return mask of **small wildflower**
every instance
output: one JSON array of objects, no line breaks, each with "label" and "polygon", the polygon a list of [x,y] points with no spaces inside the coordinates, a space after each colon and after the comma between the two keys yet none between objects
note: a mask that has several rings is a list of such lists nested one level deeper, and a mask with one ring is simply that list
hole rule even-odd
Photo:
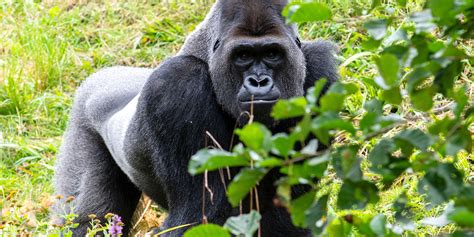
[{"label": "small wildflower", "polygon": [[88,214],[89,219],[91,219],[92,220],[97,218],[98,217],[94,214],[90,214],[89,216]]},{"label": "small wildflower", "polygon": [[68,198],[67,196],[66,203],[70,203],[75,200],[75,197],[73,196],[69,196]]},{"label": "small wildflower", "polygon": [[56,195],[55,198],[59,200],[62,199],[63,199],[64,196],[62,195]]},{"label": "small wildflower", "polygon": [[113,237],[121,236],[122,235],[123,225],[122,219],[121,217],[117,215],[113,215],[110,219],[109,224],[109,234]]}]

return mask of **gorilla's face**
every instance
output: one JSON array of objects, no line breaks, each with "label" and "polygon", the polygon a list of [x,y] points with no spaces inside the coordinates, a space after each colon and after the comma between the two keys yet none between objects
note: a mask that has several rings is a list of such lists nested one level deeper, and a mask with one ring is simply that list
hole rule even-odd
[{"label": "gorilla's face", "polygon": [[242,21],[236,21],[236,16],[232,17],[233,24],[224,24],[221,28],[222,35],[215,41],[214,50],[209,62],[211,77],[218,101],[223,108],[235,118],[239,118],[246,112],[253,114],[256,120],[271,125],[272,121],[270,117],[271,107],[280,99],[285,99],[296,96],[300,96],[304,94],[303,88],[305,75],[305,60],[300,48],[300,42],[292,28],[284,24],[278,12],[274,11],[271,16],[268,12],[265,18],[260,12],[260,19],[252,21],[249,15],[245,16]]}]

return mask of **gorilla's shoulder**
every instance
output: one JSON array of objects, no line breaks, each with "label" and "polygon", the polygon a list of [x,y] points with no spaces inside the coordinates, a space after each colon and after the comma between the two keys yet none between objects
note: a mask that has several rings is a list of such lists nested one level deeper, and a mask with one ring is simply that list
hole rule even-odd
[{"label": "gorilla's shoulder", "polygon": [[189,78],[193,78],[200,77],[197,75],[202,75],[207,74],[209,69],[208,64],[204,61],[194,56],[190,55],[182,55],[173,57],[166,60],[157,68],[154,71],[150,77],[149,80],[153,81],[158,79],[171,80]]},{"label": "gorilla's shoulder", "polygon": [[172,70],[174,73],[179,72],[184,73],[188,70],[182,70],[184,69],[203,68],[208,69],[208,63],[194,56],[190,55],[181,55],[183,56],[178,56],[172,57],[166,60],[155,70],[154,74],[159,70]]},{"label": "gorilla's shoulder", "polygon": [[306,67],[313,80],[307,80],[307,86],[314,86],[314,79],[325,78],[329,81],[328,85],[334,82],[338,79],[337,68],[338,61],[337,63],[336,55],[339,51],[338,46],[334,43],[329,41],[321,40],[310,42],[303,42],[302,46],[302,50],[306,60]]},{"label": "gorilla's shoulder", "polygon": [[322,56],[326,56],[338,53],[339,50],[337,45],[333,42],[325,40],[316,40],[318,41],[304,42],[303,41],[302,47],[303,53],[304,51],[305,56],[317,56],[322,54]]}]

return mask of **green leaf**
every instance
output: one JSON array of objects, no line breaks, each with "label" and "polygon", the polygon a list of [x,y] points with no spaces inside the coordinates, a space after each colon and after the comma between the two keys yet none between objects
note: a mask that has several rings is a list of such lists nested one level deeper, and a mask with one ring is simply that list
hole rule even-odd
[{"label": "green leaf", "polygon": [[442,24],[448,25],[453,23],[456,19],[455,12],[452,10],[456,7],[455,6],[454,0],[432,0],[428,1],[428,7],[431,9],[432,15],[440,20]]},{"label": "green leaf", "polygon": [[306,99],[303,97],[296,97],[298,98],[293,98],[289,100],[279,100],[273,108],[271,115],[273,118],[281,120],[282,119],[286,119],[291,118],[300,117],[304,115],[307,103]]},{"label": "green leaf", "polygon": [[371,11],[375,9],[376,8],[381,5],[381,0],[372,0],[372,4],[370,9]]},{"label": "green leaf", "polygon": [[453,237],[470,237],[474,236],[474,231],[464,230],[458,230],[456,231],[450,235],[448,236]]},{"label": "green leaf", "polygon": [[381,101],[377,100],[370,100],[364,104],[364,107],[367,112],[365,116],[362,119],[359,124],[360,130],[361,130],[366,134],[368,134],[374,131],[381,129],[380,122],[383,115],[383,106]]},{"label": "green leaf", "polygon": [[316,196],[316,192],[315,191],[311,191],[311,192],[306,193],[297,198],[292,200],[291,202],[290,209],[291,217],[294,225],[302,228],[307,227],[306,225],[305,216],[305,212],[310,208],[314,201]]},{"label": "green leaf", "polygon": [[382,56],[376,59],[376,63],[379,73],[381,77],[377,77],[375,80],[376,82],[382,89],[387,90],[391,89],[398,85],[399,81],[398,79],[399,77],[399,65],[397,57],[392,54],[386,53],[385,52]]},{"label": "green leaf", "polygon": [[380,40],[384,38],[386,34],[388,21],[386,20],[373,20],[365,23],[364,26],[367,30],[370,36],[375,40]]},{"label": "green leaf", "polygon": [[329,111],[338,112],[343,109],[344,105],[344,101],[346,97],[355,93],[358,91],[358,87],[354,84],[345,84],[336,82],[331,86],[325,95],[321,97],[320,102],[320,106],[322,111]]},{"label": "green leaf", "polygon": [[355,135],[356,130],[355,129],[351,122],[341,119],[338,115],[338,114],[331,112],[324,112],[319,116],[312,120],[312,130],[325,130],[323,131],[336,130],[346,131],[354,135]]},{"label": "green leaf", "polygon": [[297,141],[304,142],[310,133],[311,129],[311,116],[308,114],[306,114],[300,122],[294,128],[291,132],[289,137],[294,141],[296,142]]},{"label": "green leaf", "polygon": [[352,236],[353,234],[353,228],[352,224],[348,223],[345,219],[341,218],[335,218],[332,222],[331,221],[326,229],[327,236],[334,236],[341,237]]},{"label": "green leaf", "polygon": [[363,209],[369,203],[373,204],[379,201],[378,191],[377,187],[372,183],[362,180],[357,182],[353,182],[346,179],[343,184],[338,195],[337,206],[342,209]]},{"label": "green leaf", "polygon": [[306,146],[302,149],[301,148],[301,153],[305,155],[310,155],[314,154],[318,151],[319,145],[319,143],[317,139],[311,139]]},{"label": "green leaf", "polygon": [[446,149],[446,154],[452,156],[453,156],[457,155],[459,151],[464,150],[468,152],[472,152],[472,134],[470,131],[469,127],[466,125],[462,125],[453,132],[452,135],[447,138]]},{"label": "green leaf", "polygon": [[362,41],[361,45],[363,49],[368,51],[372,50],[376,50],[382,43],[382,40],[376,40],[372,38],[369,38]]},{"label": "green leaf", "polygon": [[392,157],[392,153],[397,150],[397,148],[394,141],[392,140],[387,139],[383,139],[379,141],[379,142],[372,150],[369,154],[368,158],[372,165],[377,166],[381,165],[381,166],[389,164],[390,160]]},{"label": "green leaf", "polygon": [[455,206],[458,207],[464,207],[468,209],[473,212],[474,212],[474,186],[470,185],[469,186],[465,186],[461,192],[457,197],[455,201]]},{"label": "green leaf", "polygon": [[357,85],[353,83],[343,83],[337,82],[333,84],[330,87],[327,92],[328,93],[340,94],[348,96],[349,95],[355,94],[359,89]]},{"label": "green leaf", "polygon": [[234,167],[247,166],[249,165],[249,161],[243,157],[234,155],[234,154],[222,150],[210,149],[212,150],[204,149],[206,150],[201,150],[191,157],[191,159],[188,165],[188,172],[193,175],[204,173],[206,170],[211,171],[226,167]]},{"label": "green leaf", "polygon": [[328,153],[323,155],[306,160],[303,164],[294,164],[290,167],[288,166],[281,168],[280,172],[288,176],[288,181],[291,185],[302,184],[308,184],[312,182],[316,178],[322,178],[324,175],[329,163],[329,157]]},{"label": "green leaf", "polygon": [[385,186],[389,187],[406,169],[410,167],[410,164],[408,160],[403,158],[397,158],[392,155],[398,148],[393,140],[389,139],[384,139],[379,142],[369,154],[369,160],[372,164],[370,170],[378,174],[382,175],[382,182]]},{"label": "green leaf", "polygon": [[436,93],[436,91],[435,87],[428,87],[423,89],[417,90],[417,91],[410,94],[411,101],[414,107],[419,110],[425,112],[430,110],[433,106],[433,97]]},{"label": "green leaf", "polygon": [[449,94],[453,89],[454,83],[459,76],[463,69],[462,63],[459,61],[455,61],[451,63],[447,66],[448,67],[442,69],[436,74],[434,82],[438,87],[443,95],[448,96]]},{"label": "green leaf", "polygon": [[423,32],[430,33],[436,28],[436,26],[433,22],[433,17],[432,19],[431,10],[427,9],[420,12],[417,12],[412,15],[411,20],[414,22],[416,31],[414,31],[418,34]]},{"label": "green leaf", "polygon": [[414,70],[407,74],[407,89],[409,93],[413,93],[416,92],[417,87],[425,81],[428,77],[432,75],[431,69],[430,71],[429,68],[425,66],[420,66],[422,67],[416,67]]},{"label": "green leaf", "polygon": [[425,194],[427,198],[430,202],[431,206],[435,206],[443,203],[454,197],[460,193],[463,184],[462,175],[452,164],[442,163],[437,166],[429,169],[426,173],[424,177],[419,182],[418,186],[418,190],[421,194]]},{"label": "green leaf", "polygon": [[458,225],[459,226],[469,228],[474,228],[474,212],[467,209],[468,208],[462,207],[455,207],[453,211],[452,212],[448,214],[448,219],[452,221]]},{"label": "green leaf", "polygon": [[385,52],[391,53],[395,55],[400,59],[404,58],[403,57],[407,52],[408,48],[401,45],[396,45],[398,44],[393,45],[391,44],[402,41],[407,41],[408,39],[407,32],[403,29],[398,29],[398,30],[394,32],[388,37],[383,41],[384,45],[391,45],[393,46],[388,47],[384,48],[384,52]]},{"label": "green leaf", "polygon": [[357,157],[359,146],[357,145],[350,145],[348,146],[343,146],[337,149],[332,155],[332,163],[334,167],[339,178],[346,180],[350,180],[354,182],[362,180],[362,172],[360,168],[361,158]]},{"label": "green leaf", "polygon": [[330,9],[326,5],[322,3],[312,2],[307,2],[305,3],[298,3],[288,4],[283,11],[283,16],[285,16],[290,22],[297,23],[313,21],[319,21],[330,20],[332,17],[332,13]]},{"label": "green leaf", "polygon": [[407,3],[407,0],[397,0],[398,5],[401,7],[405,7]]},{"label": "green leaf", "polygon": [[274,153],[283,157],[288,157],[289,153],[293,148],[294,143],[292,139],[288,137],[288,135],[281,133],[277,134],[272,137],[272,142],[273,146],[272,150]]},{"label": "green leaf", "polygon": [[236,217],[230,217],[223,226],[228,229],[232,234],[237,236],[252,237],[259,227],[259,223],[261,219],[261,216],[257,211],[253,210],[248,214],[244,214]]},{"label": "green leaf", "polygon": [[382,98],[389,103],[394,105],[398,105],[401,104],[402,100],[402,97],[400,92],[400,88],[396,87],[393,88],[388,90],[383,90],[381,96],[382,94]]},{"label": "green leaf", "polygon": [[316,201],[312,203],[310,207],[305,211],[305,216],[304,218],[306,227],[310,228],[315,235],[319,235],[323,232],[327,225],[331,222],[334,217],[328,216],[328,204],[329,196],[325,195],[321,197]]},{"label": "green leaf", "polygon": [[319,99],[324,88],[327,84],[327,80],[325,79],[319,79],[321,80],[316,81],[314,87],[309,88],[306,97],[307,101],[311,104],[316,104]]},{"label": "green leaf", "polygon": [[342,110],[344,106],[344,101],[346,97],[346,96],[342,94],[328,93],[321,97],[320,104],[322,111],[331,111],[338,112]]},{"label": "green leaf", "polygon": [[430,136],[419,129],[408,129],[406,130],[401,132],[394,137],[396,139],[405,141],[417,148],[424,151],[425,150],[430,146],[432,145],[433,141],[431,137]]},{"label": "green leaf", "polygon": [[240,140],[248,147],[252,149],[257,151],[261,149],[268,151],[270,150],[272,145],[271,142],[271,132],[264,125],[257,123],[253,123],[245,126],[244,128],[236,130],[236,132],[239,136]]},{"label": "green leaf", "polygon": [[214,224],[203,224],[205,225],[200,225],[192,228],[189,230],[185,232],[184,237],[210,237],[208,236],[217,237],[230,237],[230,235],[228,231],[222,227],[218,225]]},{"label": "green leaf", "polygon": [[249,169],[251,168],[245,168],[247,169],[242,169],[239,173],[233,180],[229,186],[227,195],[232,206],[238,206],[241,200],[246,197],[252,188],[255,187],[258,182],[264,177],[268,170],[261,168]]},{"label": "green leaf", "polygon": [[270,168],[282,166],[284,162],[283,161],[283,160],[275,158],[268,158],[266,159],[265,159],[256,163],[256,166],[260,168]]},{"label": "green leaf", "polygon": [[370,222],[370,227],[373,233],[374,233],[378,236],[385,236],[386,230],[387,219],[385,215],[383,214],[377,214]]},{"label": "green leaf", "polygon": [[466,108],[467,105],[469,105],[469,99],[470,99],[466,92],[467,92],[467,88],[463,87],[462,87],[457,90],[454,90],[451,97],[455,100],[456,104],[456,105],[454,109],[454,113],[457,118],[460,118],[462,114]]},{"label": "green leaf", "polygon": [[324,175],[329,163],[330,157],[329,158],[329,153],[325,153],[324,155],[317,157],[312,158],[307,160],[304,164],[304,166],[305,174],[311,178],[322,178]]}]

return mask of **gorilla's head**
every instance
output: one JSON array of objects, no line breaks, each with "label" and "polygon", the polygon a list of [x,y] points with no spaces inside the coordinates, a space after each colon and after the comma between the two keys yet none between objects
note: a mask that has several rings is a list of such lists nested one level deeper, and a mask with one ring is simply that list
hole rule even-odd
[{"label": "gorilla's head", "polygon": [[256,120],[267,124],[271,123],[270,115],[271,109],[278,99],[284,99],[305,94],[303,88],[305,76],[305,60],[301,49],[301,45],[295,27],[286,24],[281,12],[287,1],[282,0],[226,0],[221,2],[220,23],[216,30],[217,35],[209,61],[211,78],[218,101],[223,108],[234,117],[239,118],[245,111],[254,113]]}]

